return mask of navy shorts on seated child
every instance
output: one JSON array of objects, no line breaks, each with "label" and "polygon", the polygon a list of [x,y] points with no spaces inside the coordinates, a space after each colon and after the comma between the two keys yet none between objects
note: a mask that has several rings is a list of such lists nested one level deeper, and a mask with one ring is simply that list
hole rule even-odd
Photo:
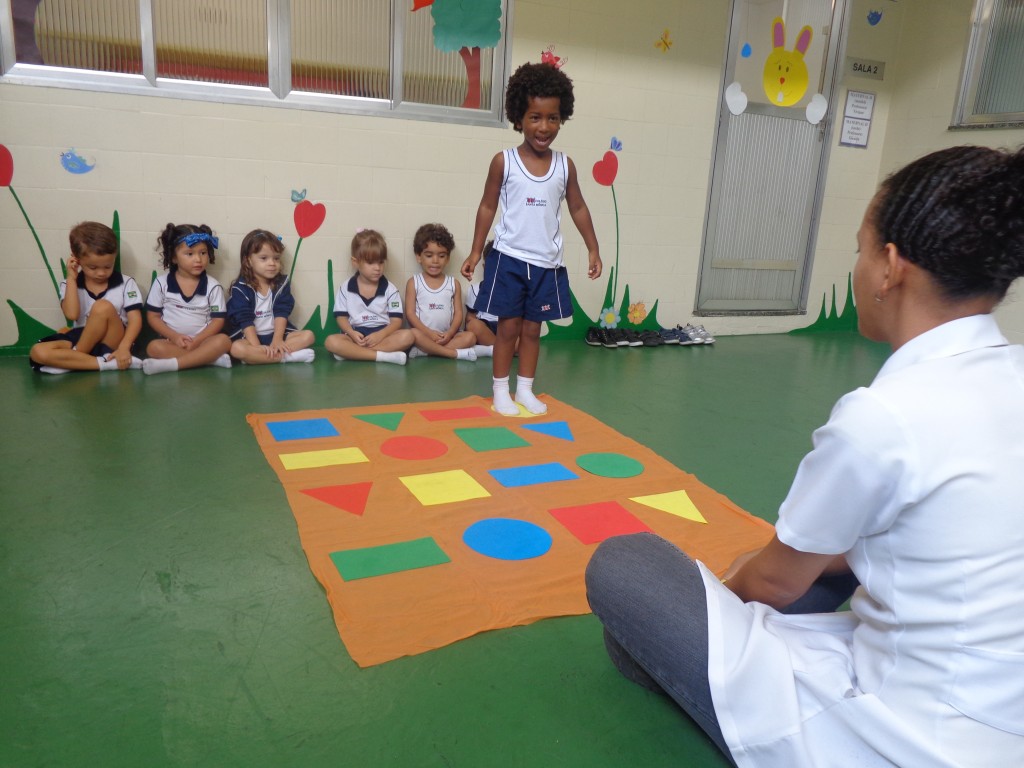
[{"label": "navy shorts on seated child", "polygon": [[520,317],[533,322],[549,321],[566,318],[573,314],[566,267],[547,268],[529,264],[492,248],[485,261],[484,275],[474,309],[500,317]]},{"label": "navy shorts on seated child", "polygon": [[366,336],[383,329],[387,327],[386,325],[366,326],[357,326],[353,325],[352,330],[359,333],[364,336]]},{"label": "navy shorts on seated child", "polygon": [[[268,333],[262,334],[257,333],[257,338],[262,346],[269,346],[273,339],[274,334],[272,332]],[[283,341],[287,339],[289,335],[297,330],[295,327],[289,324],[286,328],[283,338]]]},{"label": "navy shorts on seated child", "polygon": [[[69,341],[74,349],[76,346],[84,330],[84,326],[69,329],[67,332],[56,333],[40,339],[38,342]],[[97,356],[105,356],[114,352],[112,348],[100,342],[95,345],[92,350],[78,350],[78,351]],[[39,370],[41,366],[30,359],[30,366],[35,370]]]}]

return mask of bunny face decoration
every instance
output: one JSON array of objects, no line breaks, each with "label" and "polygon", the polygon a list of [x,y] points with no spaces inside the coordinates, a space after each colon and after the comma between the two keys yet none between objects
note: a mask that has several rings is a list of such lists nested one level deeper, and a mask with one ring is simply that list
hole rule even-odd
[{"label": "bunny face decoration", "polygon": [[809,79],[804,56],[810,45],[812,37],[812,30],[810,26],[803,26],[797,36],[793,51],[785,50],[785,24],[781,17],[776,17],[772,23],[772,35],[773,49],[766,59],[763,72],[763,85],[765,93],[771,103],[777,106],[791,106],[800,101],[807,91]]}]

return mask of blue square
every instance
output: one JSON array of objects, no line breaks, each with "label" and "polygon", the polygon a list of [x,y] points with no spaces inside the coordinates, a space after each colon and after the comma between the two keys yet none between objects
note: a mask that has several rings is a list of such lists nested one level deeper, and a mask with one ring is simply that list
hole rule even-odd
[{"label": "blue square", "polygon": [[332,423],[326,418],[294,420],[275,422],[268,422],[266,425],[276,441],[284,441],[331,437],[338,437],[339,433]]},{"label": "blue square", "polygon": [[504,487],[515,487],[567,480],[578,479],[577,475],[558,462],[510,468],[489,470],[490,474]]}]

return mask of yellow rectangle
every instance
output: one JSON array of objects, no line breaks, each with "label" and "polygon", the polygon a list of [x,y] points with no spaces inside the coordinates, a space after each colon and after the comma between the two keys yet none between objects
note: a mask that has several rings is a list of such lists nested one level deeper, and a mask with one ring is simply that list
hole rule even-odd
[{"label": "yellow rectangle", "polygon": [[400,481],[413,493],[422,505],[427,506],[489,497],[490,493],[464,470],[453,470],[413,476],[399,477]]},{"label": "yellow rectangle", "polygon": [[368,462],[369,460],[360,448],[356,447],[343,448],[281,454],[279,457],[285,470],[305,469],[329,466]]}]

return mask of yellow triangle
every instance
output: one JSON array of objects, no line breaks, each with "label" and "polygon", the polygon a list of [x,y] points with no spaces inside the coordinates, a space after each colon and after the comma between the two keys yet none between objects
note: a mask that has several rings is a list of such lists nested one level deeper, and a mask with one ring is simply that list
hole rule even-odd
[{"label": "yellow triangle", "polygon": [[706,524],[707,522],[691,500],[685,490],[630,498],[631,500],[646,506],[650,507],[697,522]]}]

